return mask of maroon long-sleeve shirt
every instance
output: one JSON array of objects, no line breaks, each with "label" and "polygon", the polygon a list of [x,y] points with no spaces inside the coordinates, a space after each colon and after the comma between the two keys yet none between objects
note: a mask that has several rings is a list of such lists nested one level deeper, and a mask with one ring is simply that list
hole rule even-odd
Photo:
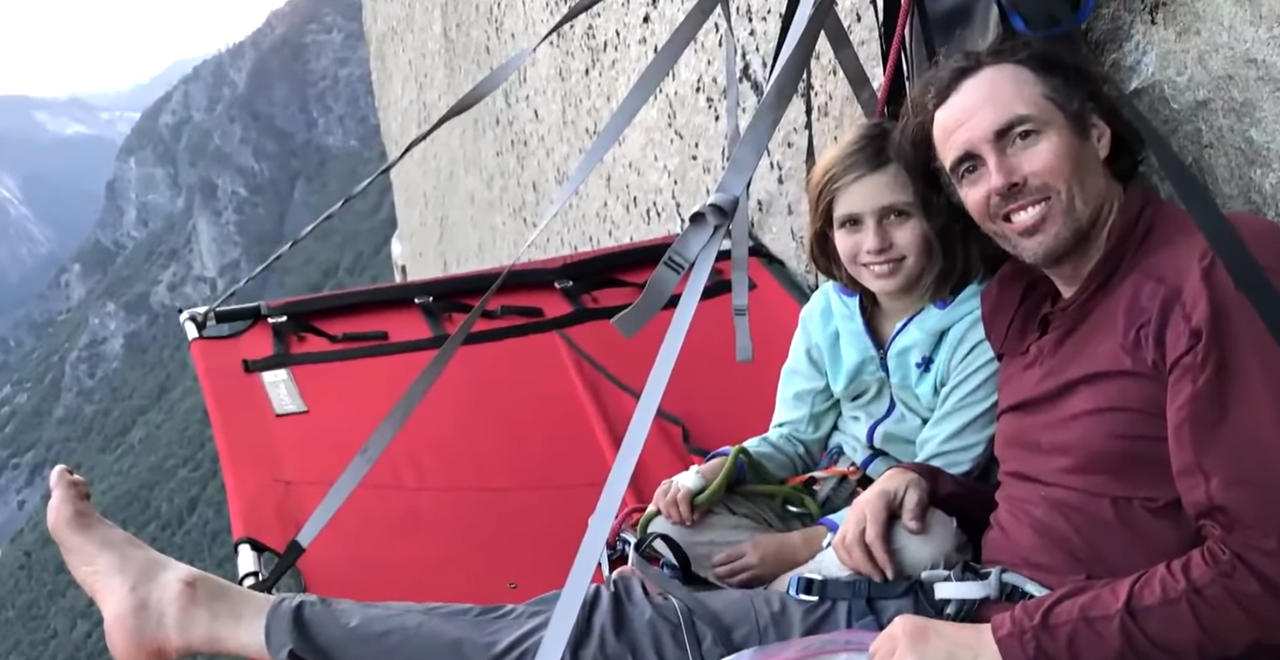
[{"label": "maroon long-sleeve shirt", "polygon": [[[995,453],[1000,462],[1000,484],[996,492],[927,466],[910,466],[930,481],[935,505],[958,517],[966,530],[982,534],[982,563],[1007,567],[1055,589],[1051,594],[1017,605],[985,609],[1003,660],[1205,660],[1238,656],[1280,658],[1280,349],[1183,210],[1145,191],[1130,189],[1109,234],[1104,253],[1075,296],[1064,302],[1044,275],[1022,264],[1008,264],[986,288],[983,304],[986,332],[1001,362]],[[1233,213],[1232,223],[1274,283],[1280,284],[1280,227],[1265,219]]]}]

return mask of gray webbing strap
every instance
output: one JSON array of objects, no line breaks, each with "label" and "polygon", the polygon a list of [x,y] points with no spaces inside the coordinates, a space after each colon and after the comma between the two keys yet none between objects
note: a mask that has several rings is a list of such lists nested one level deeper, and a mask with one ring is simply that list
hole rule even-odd
[{"label": "gray webbing strap", "polygon": [[[730,231],[731,253],[731,300],[734,326],[735,356],[738,362],[752,361],[753,353],[748,314],[749,297],[748,284],[748,257],[750,237],[750,209],[749,205],[750,185],[749,180],[738,200]],[[737,46],[729,0],[722,0],[721,7],[726,29],[725,50],[727,152],[731,154],[736,149],[741,137],[738,115],[740,105],[737,66]]]},{"label": "gray webbing strap", "polygon": [[[328,491],[262,584],[263,591],[271,589],[317,536],[367,473],[441,374],[514,266],[618,141],[622,134],[669,74],[715,9],[718,0],[698,0],[640,75],[591,145],[581,161],[565,182],[533,231],[515,257],[506,266],[488,290],[410,385]],[[577,3],[576,8],[600,1]]]},{"label": "gray webbing strap", "polygon": [[[655,275],[664,268],[675,273],[675,281],[688,270],[690,277],[681,296],[598,500],[540,644],[534,660],[562,660],[592,578],[600,549],[607,543],[608,535],[650,430],[661,399],[720,246],[727,232],[733,205],[743,191],[795,93],[834,0],[817,0],[811,14],[802,21],[792,50],[786,53],[747,127],[712,198],[690,217],[689,226],[672,245],[685,241],[685,248],[693,247],[686,267],[675,270],[672,262],[685,256],[670,250]],[[654,290],[652,277],[644,292]]]},{"label": "gray webbing strap", "polygon": [[939,569],[926,570],[920,576],[922,581],[931,585],[934,597],[938,600],[1001,600],[1006,586],[1018,588],[1030,596],[1038,597],[1051,592],[1049,588],[1025,576],[1002,567],[997,566],[979,570],[972,579],[957,579],[954,571]]},{"label": "gray webbing strap", "polygon": [[[815,0],[801,0],[796,8],[796,13],[788,32],[785,36],[782,47],[778,55],[777,62],[781,63],[786,61],[796,46],[804,23],[800,19],[809,15],[814,11]],[[766,87],[773,84],[777,79],[782,69],[780,65],[774,67],[770,74]]]},{"label": "gray webbing strap", "polygon": [[[691,216],[686,227],[668,249],[659,265],[651,275],[637,300],[613,318],[612,323],[626,337],[632,337],[659,313],[713,233],[715,218],[724,217],[726,222],[736,214],[736,201],[743,193],[794,95],[831,6],[828,0],[817,0],[817,4],[805,22],[793,25],[793,38],[788,38],[783,53],[761,100],[738,145],[734,150],[719,184],[706,203]],[[707,213],[712,206],[717,207],[718,214]],[[792,57],[797,48],[801,57]],[[813,5],[815,0],[808,0],[807,5]],[[806,15],[798,11],[797,17]]]},{"label": "gray webbing strap", "polygon": [[[566,648],[595,569],[598,551],[607,541],[608,533],[634,470],[675,362],[717,255],[719,246],[728,228],[726,218],[712,227],[712,236],[696,256],[687,284],[678,301],[671,322],[642,391],[594,511],[588,520],[588,526],[550,619],[534,660],[559,660]],[[717,207],[712,213],[723,213]]]},{"label": "gray webbing strap", "polygon": [[839,67],[852,88],[858,104],[866,117],[874,117],[877,104],[877,92],[859,58],[846,27],[836,11],[830,13],[824,28],[824,33]]},{"label": "gray webbing strap", "polygon": [[361,182],[348,194],[310,223],[294,238],[286,243],[235,285],[231,287],[206,308],[202,315],[202,322],[207,323],[219,307],[319,227],[365,191],[376,181],[398,165],[411,152],[446,124],[472,109],[502,86],[510,77],[526,63],[540,46],[565,26],[600,4],[604,0],[578,0],[534,44],[514,54],[506,61],[491,71],[460,97],[432,124],[407,143],[397,155],[382,165],[371,175]]}]

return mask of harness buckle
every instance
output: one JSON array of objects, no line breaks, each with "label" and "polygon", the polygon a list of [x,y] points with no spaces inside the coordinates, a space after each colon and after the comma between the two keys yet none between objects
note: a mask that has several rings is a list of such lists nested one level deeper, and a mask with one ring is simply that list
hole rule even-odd
[{"label": "harness buckle", "polygon": [[806,602],[815,602],[821,599],[817,592],[818,583],[824,582],[826,578],[820,575],[810,573],[792,576],[789,580],[786,593],[790,596],[798,600]]},{"label": "harness buckle", "polygon": [[966,563],[953,570],[933,570],[922,572],[920,579],[931,586],[935,600],[948,601],[945,607],[944,617],[949,620],[963,620],[983,601],[1017,603],[1050,593],[1050,589],[1026,577],[1002,567],[982,568]]}]

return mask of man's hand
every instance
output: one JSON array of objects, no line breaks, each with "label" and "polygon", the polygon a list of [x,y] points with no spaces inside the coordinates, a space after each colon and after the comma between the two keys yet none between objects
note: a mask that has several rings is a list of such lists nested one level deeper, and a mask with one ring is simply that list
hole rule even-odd
[{"label": "man's hand", "polygon": [[825,526],[814,526],[790,532],[765,534],[734,546],[714,557],[712,561],[712,573],[715,578],[734,588],[751,588],[767,584],[780,576],[812,559],[822,549],[822,542],[828,532]]},{"label": "man's hand", "polygon": [[870,488],[855,497],[832,544],[833,551],[842,564],[854,572],[878,581],[895,577],[895,569],[890,550],[890,525],[899,517],[908,531],[917,534],[924,532],[924,521],[928,508],[928,488],[924,478],[909,470],[891,467]]},{"label": "man's hand", "polygon": [[869,648],[868,660],[1003,660],[988,624],[957,623],[930,619],[913,615],[899,615],[876,638]]},{"label": "man's hand", "polygon": [[[672,479],[668,479],[659,484],[650,506],[656,509],[667,521],[674,525],[692,525],[698,517],[694,510],[692,500],[698,494],[697,490],[684,487]],[[708,484],[716,479],[724,468],[728,460],[728,456],[721,456],[706,462],[696,470]]]}]

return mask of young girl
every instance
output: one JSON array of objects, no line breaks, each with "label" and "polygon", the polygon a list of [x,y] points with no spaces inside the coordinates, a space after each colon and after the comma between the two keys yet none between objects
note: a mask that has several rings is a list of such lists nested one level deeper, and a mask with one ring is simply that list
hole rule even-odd
[{"label": "young girl", "polygon": [[[808,177],[808,260],[827,280],[804,305],[779,382],[774,414],[768,431],[741,443],[756,463],[780,481],[834,464],[851,475],[821,482],[820,519],[768,497],[733,492],[732,486],[715,502],[695,512],[692,499],[726,469],[731,447],[713,452],[704,463],[661,483],[650,508],[658,513],[646,531],[666,533],[686,551],[694,574],[720,586],[749,587],[765,585],[808,561],[829,545],[857,489],[900,462],[923,462],[969,477],[985,469],[995,426],[997,362],[984,334],[979,304],[980,290],[1005,256],[963,214],[925,167],[914,165],[899,148],[890,122],[870,121],[824,152]],[[746,471],[740,459],[734,479],[741,480]]]}]

